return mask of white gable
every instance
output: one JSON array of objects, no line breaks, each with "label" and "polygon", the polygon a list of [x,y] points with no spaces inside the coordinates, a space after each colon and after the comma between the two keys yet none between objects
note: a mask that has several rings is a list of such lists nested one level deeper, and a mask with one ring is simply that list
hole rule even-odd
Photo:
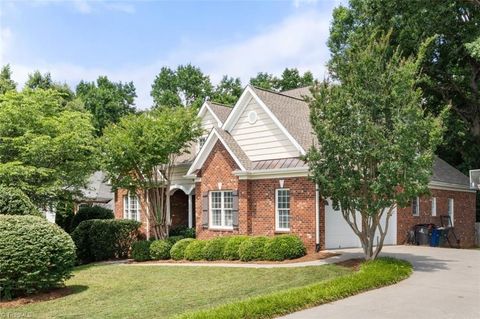
[{"label": "white gable", "polygon": [[249,158],[252,161],[293,157],[301,155],[298,149],[281,129],[280,127],[256,100],[255,98],[250,97],[230,132],[232,136],[237,142]]},{"label": "white gable", "polygon": [[211,130],[214,127],[218,127],[219,125],[218,121],[214,116],[212,112],[211,112],[208,108],[202,117],[201,124],[202,127],[206,132],[207,135]]}]

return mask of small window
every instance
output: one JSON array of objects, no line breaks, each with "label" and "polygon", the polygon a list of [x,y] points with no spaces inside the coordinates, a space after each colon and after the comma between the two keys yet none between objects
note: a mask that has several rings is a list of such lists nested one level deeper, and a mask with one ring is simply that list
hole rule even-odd
[{"label": "small window", "polygon": [[198,141],[198,146],[197,153],[198,153],[205,143],[207,139],[207,136],[203,136],[199,138]]},{"label": "small window", "polygon": [[448,198],[448,215],[450,218],[451,225],[453,228],[454,224],[454,199],[452,198]]},{"label": "small window", "polygon": [[231,229],[233,226],[233,191],[211,191],[210,194],[210,212],[211,216],[210,221],[210,226],[213,228],[226,228]]},{"label": "small window", "polygon": [[276,231],[290,231],[290,189],[276,189],[276,211],[275,209],[276,217]]},{"label": "small window", "polygon": [[436,197],[432,197],[431,202],[431,212],[432,216],[436,216],[437,214],[437,202]]},{"label": "small window", "polygon": [[412,200],[412,215],[414,216],[418,216],[420,215],[419,198],[420,197],[416,197],[416,198]]},{"label": "small window", "polygon": [[129,194],[124,196],[124,219],[128,219],[140,221],[140,213],[138,197],[133,193],[129,193]]}]

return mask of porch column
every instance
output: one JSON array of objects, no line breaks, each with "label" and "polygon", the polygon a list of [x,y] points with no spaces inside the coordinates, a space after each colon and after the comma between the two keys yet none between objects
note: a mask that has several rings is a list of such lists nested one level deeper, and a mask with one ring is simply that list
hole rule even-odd
[{"label": "porch column", "polygon": [[188,194],[188,227],[191,228],[192,228],[193,224],[193,217],[192,194]]}]

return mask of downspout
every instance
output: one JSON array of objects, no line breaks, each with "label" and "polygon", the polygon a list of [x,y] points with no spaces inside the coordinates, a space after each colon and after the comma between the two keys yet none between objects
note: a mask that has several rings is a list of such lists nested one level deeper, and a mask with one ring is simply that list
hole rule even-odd
[{"label": "downspout", "polygon": [[315,246],[315,250],[316,252],[320,251],[320,214],[319,189],[318,184],[316,184],[315,201],[315,241],[316,245]]}]

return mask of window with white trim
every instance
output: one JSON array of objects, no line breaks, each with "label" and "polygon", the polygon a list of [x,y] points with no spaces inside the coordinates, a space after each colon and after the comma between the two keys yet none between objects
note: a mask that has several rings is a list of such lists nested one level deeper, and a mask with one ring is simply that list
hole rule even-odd
[{"label": "window with white trim", "polygon": [[448,198],[448,215],[450,218],[451,225],[453,228],[454,224],[454,199],[452,198]]},{"label": "window with white trim", "polygon": [[207,136],[203,136],[198,139],[197,149],[197,153],[199,152],[205,143],[207,139]]},{"label": "window with white trim", "polygon": [[137,195],[133,193],[128,193],[130,194],[124,196],[123,198],[124,202],[124,216],[123,214],[124,219],[128,219],[140,221],[140,210],[138,197]]},{"label": "window with white trim", "polygon": [[275,200],[276,203],[275,208],[276,230],[279,231],[290,231],[290,190],[282,188],[283,189],[276,189]]},{"label": "window with white trim", "polygon": [[431,202],[431,212],[432,216],[436,216],[437,214],[437,199],[436,197],[432,197]]},{"label": "window with white trim", "polygon": [[210,227],[215,228],[226,228],[230,229],[233,228],[233,191],[210,191]]},{"label": "window with white trim", "polygon": [[419,203],[420,205],[419,197],[417,197],[412,200],[412,215],[415,216],[419,216],[420,214],[420,210]]}]

